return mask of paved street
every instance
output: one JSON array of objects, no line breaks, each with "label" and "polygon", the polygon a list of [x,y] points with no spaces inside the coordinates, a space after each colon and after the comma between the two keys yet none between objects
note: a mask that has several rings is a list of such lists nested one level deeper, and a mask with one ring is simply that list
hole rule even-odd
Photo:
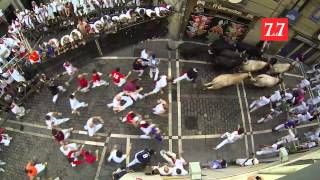
[{"label": "paved street", "polygon": [[[271,128],[280,123],[286,121],[287,115],[283,114],[276,119],[263,125],[256,124],[257,120],[266,114],[269,107],[264,107],[250,114],[247,106],[258,97],[272,94],[274,90],[291,88],[302,79],[304,74],[303,69],[298,68],[285,75],[283,85],[270,88],[256,88],[246,82],[219,90],[211,91],[203,91],[202,84],[209,81],[214,77],[222,73],[213,70],[212,65],[198,59],[190,60],[181,60],[176,51],[167,51],[167,41],[163,40],[147,41],[107,53],[103,53],[105,57],[95,58],[85,52],[94,51],[83,48],[84,52],[74,53],[68,59],[83,72],[91,73],[94,68],[105,75],[102,77],[111,83],[108,87],[98,87],[85,94],[77,93],[77,99],[89,103],[89,107],[81,110],[80,117],[71,114],[68,97],[77,87],[77,82],[74,80],[63,95],[59,97],[56,106],[51,101],[52,97],[47,88],[43,88],[39,93],[26,100],[25,106],[32,111],[20,121],[10,117],[2,126],[7,128],[7,132],[12,136],[13,140],[9,147],[4,147],[0,155],[0,159],[6,162],[5,173],[0,174],[0,179],[8,180],[17,179],[26,179],[26,175],[23,171],[27,161],[35,157],[39,160],[48,162],[48,169],[42,177],[46,178],[60,177],[65,180],[111,179],[111,173],[118,166],[113,163],[107,163],[105,159],[113,145],[117,144],[123,152],[127,152],[130,145],[132,149],[126,163],[133,158],[135,152],[147,147],[152,148],[158,152],[162,149],[171,150],[181,155],[189,162],[194,161],[204,162],[215,159],[223,158],[231,162],[237,158],[244,158],[256,151],[260,144],[270,144],[280,137],[286,135],[286,131],[276,134],[271,134]],[[197,67],[200,71],[196,86],[184,81],[176,85],[169,84],[164,93],[150,96],[138,102],[123,112],[115,114],[105,104],[112,102],[113,96],[121,90],[113,85],[107,74],[117,67],[121,67],[121,72],[127,73],[131,69],[136,48],[150,47],[161,60],[160,73],[175,77],[190,67]],[[85,144],[87,148],[92,150],[99,149],[99,155],[102,159],[92,165],[84,164],[74,168],[70,166],[67,160],[59,150],[59,144],[51,138],[51,132],[45,128],[44,115],[51,111],[57,111],[62,113],[64,117],[71,117],[70,121],[61,125],[61,129],[73,127],[76,131],[72,135],[70,141]],[[119,121],[119,117],[123,117],[129,110],[134,110],[158,125],[165,134],[165,140],[160,143],[154,140],[139,140],[140,130]],[[220,135],[227,131],[231,132],[236,129],[239,125],[245,128],[246,134],[245,138],[233,144],[229,144],[217,151],[211,149],[220,142]],[[83,126],[91,116],[101,116],[105,121],[104,129],[99,131],[101,139],[89,138],[84,132]],[[153,115],[151,111],[160,97],[170,103],[168,116],[164,117]],[[146,71],[144,77],[137,83],[144,88],[143,93],[148,92],[153,89],[153,84]],[[59,73],[63,72],[62,61],[46,70],[48,74]],[[314,122],[297,128],[297,134],[301,134],[318,123]],[[57,82],[62,86],[68,77],[60,77]],[[158,154],[153,160],[154,164],[162,160]],[[138,77],[134,72],[129,79]],[[314,96],[310,91],[307,97]],[[111,137],[107,138],[108,132],[111,132]]]}]

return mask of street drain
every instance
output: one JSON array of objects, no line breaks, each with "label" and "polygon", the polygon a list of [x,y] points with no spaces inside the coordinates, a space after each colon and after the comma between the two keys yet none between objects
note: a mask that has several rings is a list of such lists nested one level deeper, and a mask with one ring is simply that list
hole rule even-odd
[{"label": "street drain", "polygon": [[195,116],[187,116],[184,121],[185,128],[187,128],[189,130],[193,130],[198,129],[198,118]]}]

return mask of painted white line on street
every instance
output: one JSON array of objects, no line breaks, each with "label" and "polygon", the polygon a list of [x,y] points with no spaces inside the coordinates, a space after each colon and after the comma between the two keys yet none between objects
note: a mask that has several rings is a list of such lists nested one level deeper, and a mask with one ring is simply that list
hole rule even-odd
[{"label": "painted white line on street", "polygon": [[193,60],[184,60],[182,59],[178,61],[185,63],[190,63],[203,64],[210,64],[210,65],[214,63],[212,63],[203,61]]},{"label": "painted white line on street", "polygon": [[[111,56],[105,56],[103,57],[98,57],[94,59],[99,60],[133,60],[137,58],[138,57],[127,57]],[[209,62],[204,61],[194,60],[190,60],[180,59],[179,61],[183,63],[187,63],[204,64],[214,64]],[[170,58],[157,58],[161,61],[168,62]],[[175,59],[171,59],[174,61],[175,61]]]},{"label": "painted white line on street", "polygon": [[[239,88],[239,84],[236,85],[237,91],[239,102],[241,113],[241,117],[243,125],[244,132],[248,132],[246,130],[245,120],[243,107],[241,97]],[[248,158],[249,156],[248,141],[247,136],[245,136],[245,142],[246,154]]]},{"label": "painted white line on street", "polygon": [[109,136],[108,136],[105,141],[104,145],[100,158],[97,170],[95,176],[95,180],[99,180],[99,178],[102,166],[105,160],[105,157],[107,153],[105,152],[107,152],[107,148],[110,138]]},{"label": "painted white line on street", "polygon": [[[248,101],[244,85],[243,81],[241,82],[243,93],[244,98],[245,102],[245,105],[247,110],[246,113],[247,111],[247,115],[249,126],[249,130],[251,133],[253,129],[252,127],[251,114],[250,116]],[[252,134],[250,135],[251,139],[252,153],[256,152],[255,151],[255,147],[253,135]]]},{"label": "painted white line on street", "polygon": [[289,73],[284,73],[285,77],[286,76],[296,77],[304,79],[304,77],[300,75],[293,74]]},{"label": "painted white line on street", "polygon": [[[212,138],[212,139],[216,138],[220,138],[222,134],[214,134],[210,135],[190,135],[182,136],[181,138],[185,140],[198,139],[205,139]],[[178,139],[178,137],[176,136],[174,136],[173,139]]]},{"label": "painted white line on street", "polygon": [[255,131],[252,133],[253,135],[260,134],[272,133],[272,129],[269,129],[265,130]]},{"label": "painted white line on street", "polygon": [[[177,82],[177,108],[178,128],[178,136],[181,136],[182,134],[182,127],[181,110],[181,103],[180,94],[181,96],[180,89],[180,82]],[[178,142],[178,152],[180,158],[182,155],[182,141],[179,137]],[[180,69],[179,65],[179,61],[176,61],[176,77],[179,77]],[[179,58],[179,55],[177,49],[176,51],[176,60],[180,59]]]},{"label": "painted white line on street", "polygon": [[130,155],[131,145],[130,138],[127,138],[126,141],[126,156],[127,154],[126,159],[126,166],[129,164],[130,160]]},{"label": "painted white line on street", "polygon": [[[9,127],[5,127],[6,130],[19,133],[24,134],[25,134],[29,135],[43,138],[52,139],[52,140],[55,139],[51,136],[38,133],[31,132],[25,131],[23,131]],[[103,142],[88,141],[72,139],[68,139],[69,142],[73,142],[81,144],[91,145],[98,146],[104,146],[105,143]]]},{"label": "painted white line on street", "polygon": [[[172,112],[172,83],[169,83],[168,86],[168,99],[169,103],[168,116],[168,135],[171,136],[172,136],[172,115],[173,117]],[[168,77],[171,77],[172,79],[172,72],[171,61],[169,61],[168,64]],[[172,151],[172,139],[169,139],[169,151],[173,152]],[[168,56],[170,60],[171,58],[171,53],[172,52],[168,51]]]},{"label": "painted white line on street", "polygon": [[[157,42],[161,42],[172,41],[172,39],[149,39],[145,41]],[[197,42],[191,41],[177,41],[180,43],[190,43],[200,45],[209,45],[206,43]]]}]

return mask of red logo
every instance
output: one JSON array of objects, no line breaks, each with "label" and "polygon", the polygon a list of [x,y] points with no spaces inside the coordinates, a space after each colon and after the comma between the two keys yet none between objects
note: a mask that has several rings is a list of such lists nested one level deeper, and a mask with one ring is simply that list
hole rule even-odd
[{"label": "red logo", "polygon": [[286,18],[264,18],[262,19],[261,36],[260,40],[271,41],[288,41],[288,19]]}]

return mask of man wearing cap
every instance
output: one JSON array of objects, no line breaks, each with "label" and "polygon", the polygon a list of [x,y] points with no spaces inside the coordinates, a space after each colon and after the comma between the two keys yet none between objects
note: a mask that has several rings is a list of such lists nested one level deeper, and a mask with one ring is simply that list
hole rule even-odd
[{"label": "man wearing cap", "polygon": [[174,84],[182,80],[186,79],[188,81],[192,81],[194,84],[198,75],[198,69],[196,68],[190,68],[188,71],[181,76],[173,80],[173,82]]}]

